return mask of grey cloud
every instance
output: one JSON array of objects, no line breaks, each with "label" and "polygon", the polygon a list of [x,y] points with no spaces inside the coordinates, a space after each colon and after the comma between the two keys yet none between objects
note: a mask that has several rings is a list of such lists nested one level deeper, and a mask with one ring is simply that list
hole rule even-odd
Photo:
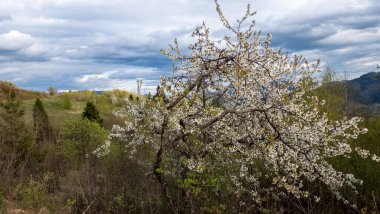
[{"label": "grey cloud", "polygon": [[13,18],[9,15],[5,15],[0,13],[0,23],[3,22],[7,21],[11,21],[12,19]]},{"label": "grey cloud", "polygon": [[[192,40],[189,35],[193,28],[204,20],[211,27],[212,37],[221,37],[226,33],[218,19],[212,1],[196,0],[167,0],[163,1],[151,0],[116,0],[112,1],[96,0],[71,0],[59,1],[41,0],[37,2],[26,0],[2,0],[0,14],[0,36],[14,31],[24,34],[24,39],[32,42],[12,39],[12,43],[0,41],[0,79],[13,80],[25,87],[44,90],[53,83],[60,89],[79,89],[97,87],[104,82],[104,88],[121,87],[134,87],[135,78],[144,78],[148,87],[155,85],[161,74],[171,74],[171,61],[161,54],[159,50],[166,47],[175,37],[179,39],[181,47],[185,49]],[[348,0],[317,0],[307,4],[303,1],[286,0],[282,1],[272,0],[261,2],[225,0],[221,3],[228,19],[234,20],[244,13],[246,3],[252,3],[254,9],[258,9],[257,23],[264,33],[273,33],[272,45],[276,48],[281,48],[292,53],[301,53],[311,60],[318,58],[333,65],[340,71],[350,71],[353,75],[370,71],[372,63],[378,60],[380,47],[376,38],[377,34],[371,33],[380,26],[380,3],[376,0],[363,0],[360,5]],[[356,37],[356,33],[361,33],[360,42],[355,41],[351,38],[339,39],[343,37]],[[374,39],[367,41],[368,35],[373,35]],[[12,72],[11,68],[18,68],[19,72]],[[80,83],[81,78],[88,81]]]},{"label": "grey cloud", "polygon": [[110,75],[109,76],[110,79],[136,79],[141,78],[156,79],[157,77],[157,69],[155,68],[134,68],[132,67],[130,68],[115,72]]},{"label": "grey cloud", "polygon": [[356,9],[349,10],[345,10],[343,6],[341,10],[334,11],[334,13],[325,13],[321,15],[315,15],[311,13],[308,17],[304,14],[293,17],[287,14],[288,19],[279,22],[264,29],[270,31],[273,35],[273,39],[272,44],[278,48],[282,48],[291,53],[300,53],[307,57],[311,61],[318,59],[322,59],[322,62],[332,64],[339,73],[348,72],[351,77],[355,77],[367,72],[373,71],[379,60],[380,49],[379,45],[380,39],[380,15],[380,4],[375,1],[368,1],[367,7],[360,7]]},{"label": "grey cloud", "polygon": [[[125,88],[123,89],[133,90],[135,86],[135,78],[139,78],[144,79],[144,83],[155,83],[152,85],[157,85],[158,76],[154,73],[161,73],[155,68],[132,66],[114,63],[110,64],[99,63],[90,61],[79,60],[55,59],[52,61],[48,61],[36,63],[34,62],[8,62],[1,64],[3,67],[0,72],[1,79],[15,82],[19,86],[35,90],[46,90],[47,87],[52,86],[56,87],[60,90],[75,90],[93,89],[95,88],[100,89]],[[131,79],[127,79],[128,75],[130,75]]]}]

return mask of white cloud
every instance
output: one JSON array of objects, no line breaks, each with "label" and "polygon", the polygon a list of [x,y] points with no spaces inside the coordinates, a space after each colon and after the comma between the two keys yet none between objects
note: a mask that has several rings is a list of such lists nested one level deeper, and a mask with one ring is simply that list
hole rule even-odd
[{"label": "white cloud", "polygon": [[20,71],[19,68],[15,67],[4,67],[6,68],[1,68],[0,70],[0,74],[8,74],[18,72]]},{"label": "white cloud", "polygon": [[45,54],[51,51],[48,46],[41,44],[33,44],[32,46],[22,49],[23,50],[19,51],[25,55],[30,56],[40,56]]},{"label": "white cloud", "polygon": [[31,20],[29,20],[35,23],[36,24],[48,26],[61,25],[65,24],[67,21],[68,20],[60,19],[53,18],[49,18],[42,16],[34,18]]},{"label": "white cloud", "polygon": [[14,51],[18,52],[22,55],[28,57],[42,57],[47,54],[52,54],[54,50],[55,49],[51,47],[50,48],[48,44],[44,44],[41,40],[36,38],[29,34],[20,32],[18,31],[13,30],[7,33],[0,34],[0,50],[7,51]]},{"label": "white cloud", "polygon": [[376,42],[376,41],[380,42],[380,27],[376,27],[378,28],[360,29],[349,29],[341,30],[337,32],[333,35],[319,41],[320,44],[333,44],[331,45],[340,44],[352,44],[363,43]]},{"label": "white cloud", "polygon": [[380,55],[376,56],[373,56],[363,57],[351,60],[345,63],[348,65],[360,66],[364,66],[368,67],[375,68],[378,63],[379,65],[380,59]]},{"label": "white cloud", "polygon": [[93,74],[85,75],[75,78],[75,82],[80,83],[83,89],[84,88],[98,90],[111,90],[115,88],[124,89],[130,91],[136,92],[136,79],[143,79],[143,84],[142,91],[144,94],[149,92],[153,93],[155,89],[158,82],[157,80],[152,80],[141,78],[123,78],[124,76],[119,75],[130,75],[136,72],[140,74],[145,72],[146,73],[151,73],[149,72],[156,69],[148,68],[140,68],[134,67],[136,68],[128,68],[121,70],[113,71],[109,71],[98,74]]},{"label": "white cloud", "polygon": [[96,74],[84,75],[80,77],[76,78],[76,80],[75,81],[82,84],[85,83],[108,79],[109,74],[105,73],[101,74]]},{"label": "white cloud", "polygon": [[35,43],[35,40],[31,35],[17,31],[13,30],[7,33],[1,34],[0,35],[0,50],[6,50],[15,51],[30,47],[31,46]]}]

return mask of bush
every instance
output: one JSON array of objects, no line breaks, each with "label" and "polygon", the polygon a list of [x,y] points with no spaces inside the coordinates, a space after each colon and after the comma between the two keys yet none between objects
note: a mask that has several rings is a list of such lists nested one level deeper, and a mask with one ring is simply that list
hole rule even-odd
[{"label": "bush", "polygon": [[67,122],[63,130],[63,134],[62,138],[63,142],[63,151],[65,155],[69,157],[74,161],[78,163],[83,163],[87,156],[92,156],[93,151],[103,144],[107,138],[107,131],[101,127],[98,123],[85,119],[83,120],[72,120]]},{"label": "bush", "polygon": [[70,98],[67,94],[63,96],[62,105],[63,108],[67,110],[71,110],[72,108],[72,103]]},{"label": "bush", "polygon": [[23,206],[26,207],[38,208],[41,207],[46,199],[45,192],[45,186],[41,183],[37,181],[32,178],[29,178],[27,182],[22,188],[19,194],[20,199]]}]

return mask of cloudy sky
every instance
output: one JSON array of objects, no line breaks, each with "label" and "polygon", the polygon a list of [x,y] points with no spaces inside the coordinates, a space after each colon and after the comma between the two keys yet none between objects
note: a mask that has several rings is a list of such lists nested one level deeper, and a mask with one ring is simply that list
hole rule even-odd
[{"label": "cloudy sky", "polygon": [[[160,74],[170,74],[170,61],[161,55],[160,48],[166,48],[175,37],[186,47],[191,41],[189,35],[195,26],[205,21],[218,36],[224,29],[218,20],[213,0],[0,0],[0,80],[11,81],[22,87],[37,90],[43,90],[52,85],[60,90],[75,89],[106,89],[119,88],[134,90],[136,79],[143,79],[146,92],[155,87]],[[290,53],[302,54],[311,61],[318,59],[333,66],[338,73],[346,72],[350,78],[375,70],[376,64],[380,64],[380,0],[219,0],[228,19],[235,20],[241,17],[248,2],[257,12],[257,27],[264,33],[272,33],[273,37],[272,45],[276,48],[282,48]]]}]

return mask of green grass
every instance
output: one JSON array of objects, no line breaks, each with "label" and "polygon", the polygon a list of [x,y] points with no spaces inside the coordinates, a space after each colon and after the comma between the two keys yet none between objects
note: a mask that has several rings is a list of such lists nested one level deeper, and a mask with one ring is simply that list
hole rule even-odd
[{"label": "green grass", "polygon": [[[81,117],[87,101],[93,102],[100,113],[100,115],[104,120],[104,125],[107,129],[111,128],[113,124],[120,124],[122,121],[114,116],[113,113],[117,107],[122,107],[124,102],[123,100],[128,97],[130,93],[125,91],[110,91],[100,95],[97,95],[88,91],[82,92],[73,92],[67,93],[71,99],[72,104],[72,108],[69,110],[63,108],[62,95],[47,96],[46,98],[41,98],[44,107],[49,117],[50,124],[56,129],[60,129],[64,125],[65,121],[72,119],[80,119]],[[24,117],[28,125],[32,126],[33,104],[34,106],[35,99],[22,99],[22,105],[25,109],[25,113]],[[110,97],[113,92],[118,98],[119,103],[116,105],[112,104]],[[144,99],[142,95],[140,99]],[[138,95],[132,94],[136,97]]]},{"label": "green grass", "polygon": [[[72,101],[72,110],[67,110],[62,107],[62,100],[57,96],[53,97],[45,98],[41,99],[45,109],[49,117],[49,120],[52,126],[56,128],[61,128],[62,124],[67,120],[72,119],[79,119],[84,108],[86,103],[85,101]],[[33,107],[35,100],[25,100],[22,102],[25,109],[25,114],[24,116],[27,124],[32,125]]]}]

